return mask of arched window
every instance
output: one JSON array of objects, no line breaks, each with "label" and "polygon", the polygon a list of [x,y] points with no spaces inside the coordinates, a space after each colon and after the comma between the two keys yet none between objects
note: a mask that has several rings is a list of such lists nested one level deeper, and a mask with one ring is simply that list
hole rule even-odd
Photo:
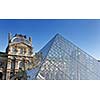
[{"label": "arched window", "polygon": [[12,59],[11,65],[11,69],[14,69],[15,65],[15,61],[13,60]]},{"label": "arched window", "polygon": [[21,61],[19,64],[19,68],[25,67],[23,66],[25,65],[24,62]]},{"label": "arched window", "polygon": [[17,49],[13,47],[12,50],[13,53],[17,53]]},{"label": "arched window", "polygon": [[3,76],[2,72],[0,72],[0,80],[2,80],[2,76]]},{"label": "arched window", "polygon": [[2,66],[2,62],[0,62],[0,68]]},{"label": "arched window", "polygon": [[20,48],[20,54],[23,54],[24,51],[23,48]]},{"label": "arched window", "polygon": [[14,69],[15,67],[16,58],[14,56],[13,59],[11,61],[11,69]]}]

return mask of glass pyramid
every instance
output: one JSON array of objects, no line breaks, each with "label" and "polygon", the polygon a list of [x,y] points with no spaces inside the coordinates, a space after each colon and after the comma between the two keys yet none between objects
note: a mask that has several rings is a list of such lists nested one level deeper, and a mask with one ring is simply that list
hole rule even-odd
[{"label": "glass pyramid", "polygon": [[58,34],[49,42],[48,42],[46,46],[45,45],[43,49],[40,50],[41,54],[42,52],[43,57],[40,68],[39,69],[38,73],[36,77],[37,79],[50,80],[100,80],[100,62],[97,61],[97,60],[86,53],[69,41],[65,39],[65,38]]}]

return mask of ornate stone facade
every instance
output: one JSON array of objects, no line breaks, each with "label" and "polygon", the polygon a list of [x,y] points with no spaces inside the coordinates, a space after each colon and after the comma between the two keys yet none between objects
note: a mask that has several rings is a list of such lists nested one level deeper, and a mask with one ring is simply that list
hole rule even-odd
[{"label": "ornate stone facade", "polygon": [[[12,35],[10,32],[8,35],[8,46],[6,50],[6,53],[2,54],[4,53],[0,53],[1,54],[0,57],[0,64],[1,62],[0,69],[0,73],[1,79],[7,79],[5,80],[15,79],[14,76],[17,75],[18,71],[21,70],[25,70],[31,67],[32,67],[33,55],[32,40],[32,39],[30,36],[27,40],[26,36],[19,34],[17,34],[13,36]],[[1,64],[5,63],[4,64],[4,65]]]},{"label": "ornate stone facade", "polygon": [[7,57],[6,53],[0,52],[0,80],[4,80],[6,75],[6,71],[7,61]]}]

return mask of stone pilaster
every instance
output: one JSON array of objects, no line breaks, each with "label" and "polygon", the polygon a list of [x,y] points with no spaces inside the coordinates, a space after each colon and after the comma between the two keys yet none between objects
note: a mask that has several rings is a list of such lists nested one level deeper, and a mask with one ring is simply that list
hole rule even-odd
[{"label": "stone pilaster", "polygon": [[8,57],[8,59],[7,70],[6,76],[6,80],[10,80],[10,76],[11,64],[11,59],[10,61]]},{"label": "stone pilaster", "polygon": [[18,60],[16,60],[15,63],[15,75],[17,73],[19,69],[18,64]]}]

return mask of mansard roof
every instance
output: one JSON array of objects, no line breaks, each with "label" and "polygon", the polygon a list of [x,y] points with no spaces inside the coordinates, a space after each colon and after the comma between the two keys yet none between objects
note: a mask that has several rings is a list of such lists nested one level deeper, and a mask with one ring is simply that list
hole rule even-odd
[{"label": "mansard roof", "polygon": [[18,34],[13,35],[15,36],[10,36],[10,42],[8,43],[12,44],[16,43],[14,44],[22,42],[30,46],[32,46],[32,44],[30,40],[28,39],[27,39],[26,35]]}]

